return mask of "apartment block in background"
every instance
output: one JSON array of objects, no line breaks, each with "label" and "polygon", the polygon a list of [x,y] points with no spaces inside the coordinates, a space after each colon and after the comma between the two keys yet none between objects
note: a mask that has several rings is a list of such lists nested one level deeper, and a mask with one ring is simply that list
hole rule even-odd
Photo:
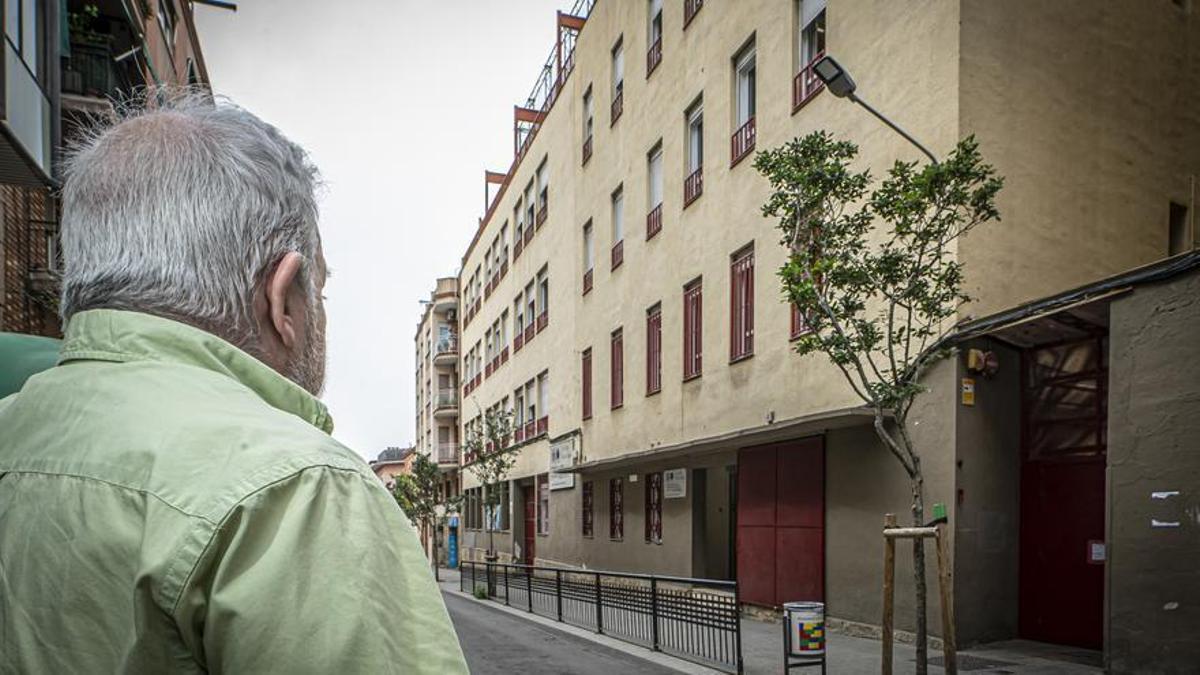
[{"label": "apartment block in background", "polygon": [[[436,462],[442,473],[442,495],[449,498],[460,493],[459,471],[461,456],[459,421],[460,403],[458,366],[460,355],[458,320],[459,307],[458,280],[452,277],[438,279],[428,301],[423,303],[424,309],[414,338],[416,371],[416,435],[414,450]],[[439,562],[445,565],[449,542],[449,522],[440,522],[437,527]]]},{"label": "apartment block in background", "polygon": [[[1106,369],[1108,311],[1038,318],[1038,333],[1017,338],[1001,328],[1069,297],[1090,298],[1111,279],[1194,247],[1195,174],[1200,168],[1200,24],[1190,3],[989,2],[893,3],[757,0],[733,2],[581,0],[557,18],[557,39],[531,93],[514,113],[514,159],[462,260],[461,358],[464,429],[479,423],[475,411],[502,408],[514,413],[516,462],[495,515],[482,513],[482,488],[465,473],[464,558],[482,558],[492,528],[503,560],[737,580],[742,601],[770,607],[792,600],[825,600],[834,620],[870,627],[880,622],[880,575],[882,515],[909,513],[908,477],[873,434],[872,417],[824,356],[797,357],[792,342],[806,327],[786,302],[776,272],[786,259],[775,225],[760,215],[769,187],[753,167],[753,154],[821,128],[861,146],[858,166],[882,177],[896,160],[924,161],[917,150],[862,109],[825,91],[811,66],[829,53],[851,71],[862,95],[941,156],[970,134],[1006,181],[998,203],[1003,220],[976,231],[956,244],[971,300],[957,319],[996,319],[957,336],[1000,368],[976,371],[963,353],[932,368],[911,419],[925,469],[926,504],[946,503],[953,537],[959,639],[963,644],[1018,637],[1108,651],[1110,659],[1181,660],[1126,638],[1137,625],[1177,637],[1197,614],[1133,611],[1133,587],[1169,605],[1178,586],[1110,571],[1133,541],[1104,514],[1126,507],[1104,483],[1111,427],[1103,392],[1121,389]],[[909,575],[899,572],[897,628],[911,630]],[[966,379],[975,390],[972,406],[960,395]]]}]

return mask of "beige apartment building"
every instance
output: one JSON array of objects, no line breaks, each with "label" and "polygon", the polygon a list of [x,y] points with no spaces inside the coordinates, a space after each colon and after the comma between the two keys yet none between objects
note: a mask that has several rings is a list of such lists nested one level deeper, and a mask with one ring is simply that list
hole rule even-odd
[{"label": "beige apartment building", "polygon": [[[459,351],[458,330],[458,280],[452,276],[438,279],[428,301],[423,301],[424,309],[414,337],[416,372],[416,436],[413,449],[436,462],[443,473],[442,495],[452,497],[460,492],[459,471],[461,457],[459,427],[460,394],[458,371]],[[438,555],[441,562],[445,563],[450,541],[450,531],[458,527],[451,518],[438,523]]]},{"label": "beige apartment building", "polygon": [[[769,188],[751,166],[753,153],[821,128],[860,145],[860,163],[878,177],[896,160],[922,160],[919,152],[865,111],[825,91],[810,66],[828,53],[853,73],[861,95],[941,156],[972,133],[1006,182],[999,201],[1002,219],[957,243],[973,300],[959,318],[1006,317],[1013,307],[1042,311],[1038,301],[1192,248],[1200,137],[1200,27],[1192,2],[779,0],[583,0],[557,17],[559,37],[531,96],[514,110],[515,157],[462,260],[460,438],[479,425],[478,411],[498,407],[514,411],[516,461],[498,514],[483,513],[478,484],[464,471],[463,558],[482,558],[493,527],[501,560],[738,580],[742,601],[771,607],[790,600],[824,600],[836,622],[869,627],[880,622],[881,525],[884,513],[908,514],[908,479],[872,433],[870,416],[823,356],[795,356],[791,340],[800,330],[774,273],[786,259],[775,226],[759,212]],[[1041,335],[998,334],[1000,322],[961,335],[965,345],[998,354],[999,371],[976,375],[960,355],[935,367],[912,418],[926,473],[926,501],[946,503],[952,525],[959,641],[965,643],[1019,637],[1095,648],[1116,643],[1122,609],[1109,603],[1121,582],[1105,563],[1111,495],[1104,479],[1108,417],[1097,393],[1106,387],[1107,309],[1040,318]],[[1096,409],[1077,419],[1030,417],[1065,377]],[[897,627],[911,630],[911,593],[901,567]],[[966,377],[978,388],[971,406],[959,394]],[[417,383],[428,400],[435,385],[428,375]],[[1076,494],[1090,494],[1087,507],[1072,508]]]}]

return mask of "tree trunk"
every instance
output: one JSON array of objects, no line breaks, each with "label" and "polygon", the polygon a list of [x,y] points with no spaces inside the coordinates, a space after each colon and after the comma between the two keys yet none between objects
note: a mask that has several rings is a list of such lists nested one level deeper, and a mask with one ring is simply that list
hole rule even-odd
[{"label": "tree trunk", "polygon": [[[928,671],[927,626],[927,592],[924,547],[924,539],[919,537],[913,540],[913,561],[916,621],[916,675],[926,675]],[[923,482],[919,462],[914,464],[916,470],[911,480],[913,527],[921,527],[924,523],[924,507]]]}]

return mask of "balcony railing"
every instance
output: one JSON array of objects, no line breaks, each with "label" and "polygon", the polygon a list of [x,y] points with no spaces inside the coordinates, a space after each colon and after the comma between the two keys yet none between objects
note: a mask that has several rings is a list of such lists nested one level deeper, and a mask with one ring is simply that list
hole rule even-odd
[{"label": "balcony railing", "polygon": [[436,396],[434,409],[437,410],[457,407],[459,399],[457,390],[452,388],[443,388],[438,390]]},{"label": "balcony railing", "polygon": [[524,243],[527,247],[531,241],[534,235],[534,227],[532,224],[524,231]]},{"label": "balcony railing", "polygon": [[646,233],[646,239],[650,240],[660,232],[662,227],[662,204],[660,203],[651,210],[647,216]]},{"label": "balcony railing", "polygon": [[531,322],[525,327],[524,332],[524,341],[527,345],[531,341],[536,334],[536,330],[535,323]]},{"label": "balcony railing", "polygon": [[751,117],[732,135],[731,142],[731,167],[737,164],[744,158],[751,153],[755,146],[756,134],[755,117]]},{"label": "balcony railing", "polygon": [[537,436],[537,420],[530,420],[525,423],[523,430],[525,440],[531,440]]},{"label": "balcony railing", "polygon": [[824,52],[819,52],[795,77],[793,83],[793,113],[795,113],[824,88],[824,82],[815,74],[814,65],[824,56]]},{"label": "balcony railing", "polygon": [[611,251],[611,269],[616,270],[623,262],[623,239],[614,244]]},{"label": "balcony railing", "polygon": [[617,90],[613,99],[611,106],[611,117],[610,126],[615,123],[620,117],[623,111],[623,87]]},{"label": "balcony railing", "polygon": [[514,443],[522,443],[525,439],[524,427],[518,424],[515,428],[513,433],[513,437]]},{"label": "balcony railing", "polygon": [[588,136],[585,140],[582,147],[582,165],[586,165],[592,154],[592,149],[593,141],[592,136]]},{"label": "balcony railing", "polygon": [[539,334],[548,324],[548,311],[544,311],[537,317],[536,324],[537,328],[536,329]]},{"label": "balcony railing", "polygon": [[434,356],[451,355],[457,354],[458,350],[457,335],[452,335],[439,338],[435,346]]},{"label": "balcony railing", "polygon": [[70,45],[70,56],[63,61],[61,88],[63,93],[106,99],[111,99],[117,95],[120,82],[114,59],[114,55],[108,41],[101,36],[94,41],[72,41]]},{"label": "balcony railing", "polygon": [[513,247],[513,258],[514,262],[519,258],[523,250],[524,246],[524,241],[523,237],[518,237],[515,241]]},{"label": "balcony railing", "polygon": [[647,51],[647,78],[651,77],[650,76],[662,61],[662,39],[659,35]]},{"label": "balcony railing", "polygon": [[585,295],[591,291],[593,287],[593,269],[588,269],[583,276],[583,288],[582,295]]},{"label": "balcony railing", "polygon": [[537,213],[536,218],[536,223],[539,227],[544,224],[548,214],[547,205],[545,198],[544,197],[541,206]]},{"label": "balcony railing", "polygon": [[456,443],[439,443],[437,457],[437,463],[444,465],[458,465],[460,457],[460,446]]},{"label": "balcony railing", "polygon": [[548,433],[548,415],[537,419],[536,424],[536,429],[535,433],[540,436],[541,435]]},{"label": "balcony railing", "polygon": [[698,167],[694,172],[685,179],[684,192],[684,206],[685,208],[698,198],[703,193],[703,167]]},{"label": "balcony railing", "polygon": [[522,348],[524,344],[524,335],[522,331],[518,331],[514,337],[514,342],[513,349],[514,353]]},{"label": "balcony railing", "polygon": [[683,27],[685,30],[696,15],[703,8],[703,0],[684,0],[684,22]]}]

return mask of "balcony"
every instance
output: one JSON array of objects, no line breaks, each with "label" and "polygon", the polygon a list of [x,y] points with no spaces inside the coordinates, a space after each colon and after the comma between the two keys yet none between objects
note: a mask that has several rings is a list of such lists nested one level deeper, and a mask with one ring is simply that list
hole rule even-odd
[{"label": "balcony", "polygon": [[684,0],[684,22],[683,27],[685,31],[688,26],[703,6],[703,0]]},{"label": "balcony", "polygon": [[439,443],[437,453],[437,464],[442,468],[452,468],[459,466],[461,449],[458,443]]},{"label": "balcony", "polygon": [[824,88],[824,82],[816,75],[813,66],[824,56],[824,52],[820,52],[794,77],[793,84],[792,110],[793,114],[805,105]]},{"label": "balcony", "polygon": [[457,360],[458,352],[458,343],[456,334],[439,338],[434,348],[433,361],[435,365],[448,365],[452,364]]},{"label": "balcony", "polygon": [[507,363],[509,356],[509,349],[506,345],[502,350],[500,354],[500,364]]},{"label": "balcony", "polygon": [[524,344],[524,335],[522,332],[518,331],[514,337],[514,342],[513,351],[514,353],[521,350]]},{"label": "balcony", "polygon": [[732,135],[731,142],[731,167],[736,165],[753,151],[755,145],[756,135],[755,118],[751,117]]},{"label": "balcony", "polygon": [[[537,437],[538,420],[528,420],[523,427],[523,436],[525,440],[532,440]],[[549,418],[541,418],[545,420]]]},{"label": "balcony", "polygon": [[537,419],[536,424],[536,430],[535,432],[537,436],[541,436],[548,433],[548,415]]},{"label": "balcony", "polygon": [[524,243],[527,247],[531,241],[534,235],[534,228],[531,224],[524,232]]},{"label": "balcony", "polygon": [[658,234],[662,228],[662,204],[660,203],[647,215],[646,234],[647,242]]},{"label": "balcony", "polygon": [[615,243],[611,250],[611,269],[615,270],[621,266],[623,262],[623,239]]},{"label": "balcony", "polygon": [[435,399],[433,412],[435,417],[456,416],[458,412],[459,398],[457,390],[452,388],[444,388],[438,390]]},{"label": "balcony", "polygon": [[[3,65],[0,116],[5,128],[0,140],[0,171],[5,183],[31,187],[48,186],[50,182],[52,147],[54,143],[51,102],[47,94],[34,72],[9,41],[5,39]],[[8,3],[12,7],[16,7],[16,3]]]},{"label": "balcony", "polygon": [[535,323],[531,321],[524,329],[524,341],[526,345],[531,342],[533,338],[536,334],[536,330]]},{"label": "balcony", "polygon": [[586,295],[593,289],[593,269],[588,269],[583,276],[583,288],[582,295]]},{"label": "balcony", "polygon": [[589,135],[585,140],[582,147],[582,160],[581,165],[586,165],[592,154],[592,149],[593,141],[592,136]]},{"label": "balcony", "polygon": [[538,227],[542,226],[546,220],[548,213],[548,195],[544,194],[541,197],[541,203],[536,215],[536,223]]},{"label": "balcony", "polygon": [[648,79],[662,61],[662,39],[660,34],[647,51],[647,77]]},{"label": "balcony", "polygon": [[611,117],[610,126],[615,124],[620,117],[623,111],[623,87],[619,86],[614,96],[611,106]]},{"label": "balcony", "polygon": [[524,241],[523,237],[519,236],[515,240],[513,247],[513,261],[515,262],[520,256],[523,250],[524,246]]},{"label": "balcony", "polygon": [[694,172],[685,179],[684,192],[684,209],[698,198],[703,193],[703,167],[698,167]]},{"label": "balcony", "polygon": [[548,324],[548,311],[544,311],[537,317],[536,324],[536,330],[539,334]]}]

